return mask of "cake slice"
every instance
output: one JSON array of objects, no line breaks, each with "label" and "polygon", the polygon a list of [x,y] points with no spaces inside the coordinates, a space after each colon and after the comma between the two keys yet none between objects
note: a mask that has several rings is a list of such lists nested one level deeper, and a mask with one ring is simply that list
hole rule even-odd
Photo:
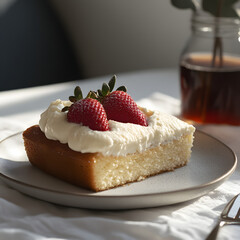
[{"label": "cake slice", "polygon": [[[191,149],[193,142],[194,127],[170,115],[141,108],[131,102],[125,93],[119,93],[120,90],[112,92],[115,100],[109,100],[105,97],[111,95],[110,91],[104,95],[100,92],[101,97],[106,100],[101,102],[101,107],[94,101],[86,101],[98,105],[93,108],[98,108],[97,113],[101,112],[101,117],[94,116],[91,125],[91,129],[88,125],[91,119],[87,119],[93,114],[92,104],[83,110],[79,110],[82,99],[78,99],[79,94],[74,94],[75,102],[57,100],[51,103],[49,107],[41,116],[39,124],[31,127],[24,131],[23,135],[25,147],[29,160],[32,164],[45,172],[70,183],[94,191],[102,191],[123,185],[127,183],[139,181],[151,176],[164,172],[171,171],[187,164],[191,155]],[[92,124],[96,123],[98,124],[104,124],[104,128],[94,129]],[[123,109],[129,105],[134,104],[134,110]],[[128,112],[127,116],[119,116],[118,110],[122,112]],[[82,119],[79,124],[77,117],[80,113]],[[119,104],[120,98],[124,98],[124,104]],[[113,114],[109,114],[111,107],[115,108]],[[121,97],[117,96],[117,104],[110,101],[116,101],[116,95],[121,95]],[[72,106],[77,103],[78,109],[76,114],[76,108]],[[91,115],[87,115],[90,108]]]}]

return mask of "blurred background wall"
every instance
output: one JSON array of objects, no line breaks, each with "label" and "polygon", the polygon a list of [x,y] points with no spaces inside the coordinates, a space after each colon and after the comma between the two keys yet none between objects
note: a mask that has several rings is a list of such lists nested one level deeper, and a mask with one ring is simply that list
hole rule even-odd
[{"label": "blurred background wall", "polygon": [[115,73],[156,68],[177,68],[179,55],[190,33],[190,11],[180,10],[174,8],[169,0],[98,0],[10,0],[0,0],[0,77],[1,85],[0,90],[44,84],[86,78]]},{"label": "blurred background wall", "polygon": [[176,67],[178,62],[178,58],[185,41],[189,35],[190,27],[189,21],[190,17],[190,12],[177,10],[171,5],[170,0],[104,0],[97,1],[91,0],[72,0],[68,1],[62,0],[51,0],[60,15],[63,22],[70,35],[76,50],[79,61],[83,64],[86,76],[92,76],[121,71],[128,71],[140,69],[171,67]]}]

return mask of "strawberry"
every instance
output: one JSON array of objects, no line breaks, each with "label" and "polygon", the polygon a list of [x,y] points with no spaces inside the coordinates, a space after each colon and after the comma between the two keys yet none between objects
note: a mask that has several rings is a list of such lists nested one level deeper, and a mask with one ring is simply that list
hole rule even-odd
[{"label": "strawberry", "polygon": [[89,98],[85,98],[87,99],[83,99],[76,102],[71,105],[67,114],[67,118],[69,122],[77,123],[81,123],[85,126],[88,126],[91,130],[105,131],[109,130],[109,124],[108,122],[106,113],[101,103],[95,99]]},{"label": "strawberry", "polygon": [[128,93],[126,93],[127,89],[123,86],[119,87],[116,91],[112,91],[115,85],[116,79],[115,74],[111,79],[108,84],[104,83],[103,82],[102,89],[96,92],[90,91],[85,99],[83,99],[82,94],[80,87],[76,87],[74,91],[74,96],[70,96],[69,100],[74,103],[69,107],[69,106],[63,108],[62,111],[68,111],[67,116],[67,121],[75,123],[81,123],[85,126],[87,126],[93,130],[104,131],[109,130],[109,124],[108,120],[114,120],[120,122],[127,123],[131,123],[138,124],[144,126],[148,126],[146,116],[138,107],[137,105]]},{"label": "strawberry", "polygon": [[138,124],[144,126],[148,126],[145,114],[140,110],[135,102],[128,93],[126,93],[127,89],[123,86],[119,87],[116,91],[112,91],[115,85],[116,80],[116,76],[114,75],[111,79],[108,84],[104,83],[102,86],[102,89],[97,91],[97,98],[103,105],[107,114],[108,120],[113,120],[125,123],[131,123]]},{"label": "strawberry", "polygon": [[98,100],[91,98],[94,94],[94,93],[90,91],[87,97],[88,98],[82,99],[82,95],[81,90],[78,86],[76,89],[75,87],[75,96],[70,96],[69,98],[73,103],[70,107],[66,107],[62,109],[62,111],[66,111],[68,110],[67,116],[67,120],[70,122],[77,123],[82,123],[82,125],[87,126],[91,129],[93,130],[104,131],[108,131],[109,129],[109,122],[108,122],[106,113],[102,105]]},{"label": "strawberry", "polygon": [[109,120],[113,120],[125,123],[131,123],[138,124],[144,126],[148,126],[147,122],[146,117],[143,112],[139,109],[136,103],[131,97],[129,94],[123,91],[114,91],[108,95],[103,99],[102,103],[107,114],[107,116]]}]

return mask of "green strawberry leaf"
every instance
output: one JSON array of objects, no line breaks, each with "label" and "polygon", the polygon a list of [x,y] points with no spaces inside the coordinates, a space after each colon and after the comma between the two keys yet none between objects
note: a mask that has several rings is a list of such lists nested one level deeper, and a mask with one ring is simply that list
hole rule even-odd
[{"label": "green strawberry leaf", "polygon": [[89,92],[86,97],[87,98],[97,99],[97,97],[98,97],[96,92],[93,91],[89,91]]},{"label": "green strawberry leaf", "polygon": [[117,88],[117,91],[120,91],[127,92],[127,90],[125,86],[121,86]]},{"label": "green strawberry leaf", "polygon": [[78,85],[74,90],[74,96],[75,96],[77,100],[83,99],[82,91],[80,87]]},{"label": "green strawberry leaf", "polygon": [[68,111],[70,107],[68,106],[66,106],[60,111],[64,112]]},{"label": "green strawberry leaf", "polygon": [[116,75],[113,75],[113,76],[110,80],[108,84],[110,88],[110,91],[111,93],[114,88],[116,81]]},{"label": "green strawberry leaf", "polygon": [[78,99],[74,96],[69,96],[69,100],[72,102],[76,102],[77,100]]},{"label": "green strawberry leaf", "polygon": [[108,84],[104,83],[103,82],[102,88],[102,92],[103,96],[105,96],[109,94],[110,92],[110,88]]},{"label": "green strawberry leaf", "polygon": [[94,91],[91,91],[91,98],[96,99],[98,98],[98,93]]},{"label": "green strawberry leaf", "polygon": [[104,96],[103,95],[101,90],[99,89],[98,88],[97,92],[100,97]]}]

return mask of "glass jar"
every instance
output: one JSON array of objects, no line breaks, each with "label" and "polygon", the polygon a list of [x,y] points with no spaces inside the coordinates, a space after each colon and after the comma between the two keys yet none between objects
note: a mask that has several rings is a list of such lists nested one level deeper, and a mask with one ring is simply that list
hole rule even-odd
[{"label": "glass jar", "polygon": [[196,12],[192,18],[192,34],[181,56],[180,61],[181,100],[181,115],[184,120],[192,121],[198,123],[206,123],[223,124],[240,125],[240,19],[230,18],[216,18],[201,12]]}]

